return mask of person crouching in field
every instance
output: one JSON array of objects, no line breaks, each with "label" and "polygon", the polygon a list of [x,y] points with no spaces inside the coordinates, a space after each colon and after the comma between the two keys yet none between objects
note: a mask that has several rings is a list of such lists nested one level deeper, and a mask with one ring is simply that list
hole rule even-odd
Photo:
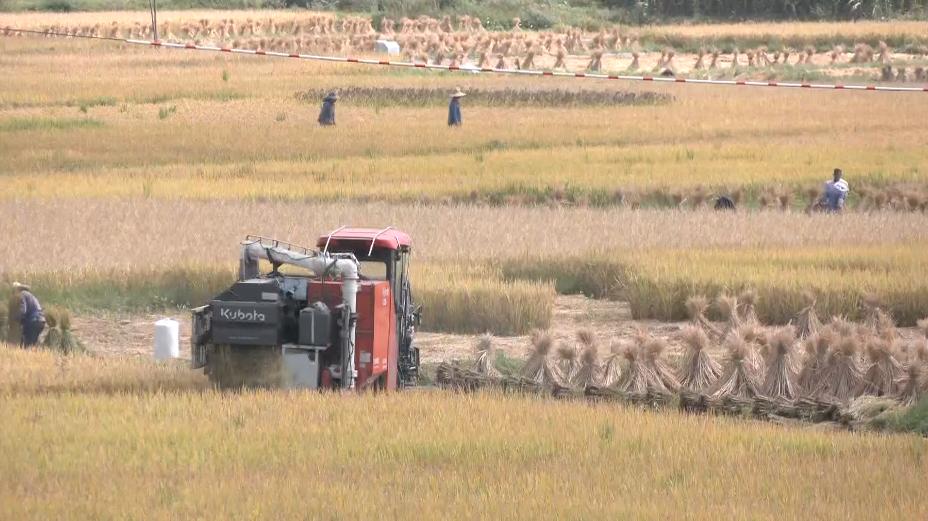
[{"label": "person crouching in field", "polygon": [[335,126],[335,103],[338,99],[338,94],[334,90],[325,96],[318,120],[319,125],[324,126]]},{"label": "person crouching in field", "polygon": [[32,294],[28,285],[15,282],[12,285],[15,297],[18,297],[19,303],[19,307],[18,314],[22,329],[22,336],[21,345],[24,347],[29,347],[37,345],[40,336],[45,327],[45,317],[41,306],[37,298]]},{"label": "person crouching in field", "polygon": [[458,87],[455,92],[452,93],[449,105],[448,118],[448,127],[456,127],[462,125],[462,117],[459,99],[467,95]]},{"label": "person crouching in field", "polygon": [[833,180],[825,183],[825,188],[823,197],[825,205],[826,211],[833,213],[838,213],[843,211],[849,191],[849,186],[846,180],[843,179],[843,173],[841,169],[835,168],[833,174]]}]

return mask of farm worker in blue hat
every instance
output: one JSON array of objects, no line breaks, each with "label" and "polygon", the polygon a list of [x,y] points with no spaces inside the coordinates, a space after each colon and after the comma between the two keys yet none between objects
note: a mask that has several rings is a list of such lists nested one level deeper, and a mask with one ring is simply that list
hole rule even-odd
[{"label": "farm worker in blue hat", "polygon": [[844,208],[846,199],[849,192],[849,186],[847,182],[843,177],[843,173],[841,169],[835,168],[833,174],[833,180],[825,183],[825,187],[824,200],[827,211],[835,213],[841,212]]},{"label": "farm worker in blue hat", "polygon": [[458,87],[451,97],[448,114],[448,127],[454,127],[462,125],[462,118],[460,104],[460,98],[461,98],[467,95]]},{"label": "farm worker in blue hat", "polygon": [[333,91],[327,94],[323,100],[322,108],[318,118],[318,123],[322,126],[335,126],[335,103],[338,99],[338,95],[337,92]]},{"label": "farm worker in blue hat", "polygon": [[29,347],[34,346],[38,343],[39,337],[44,329],[46,322],[42,308],[37,298],[32,294],[28,285],[14,282],[12,286],[15,296],[19,297],[19,305],[18,314],[22,329],[22,338],[21,343],[23,347]]}]

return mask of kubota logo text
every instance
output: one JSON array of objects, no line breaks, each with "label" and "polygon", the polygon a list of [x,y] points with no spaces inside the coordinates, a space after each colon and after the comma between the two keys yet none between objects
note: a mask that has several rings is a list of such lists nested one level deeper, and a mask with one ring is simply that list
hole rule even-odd
[{"label": "kubota logo text", "polygon": [[253,309],[249,311],[245,311],[240,309],[221,308],[219,312],[220,317],[226,320],[233,321],[241,321],[262,322],[266,320],[265,314]]}]

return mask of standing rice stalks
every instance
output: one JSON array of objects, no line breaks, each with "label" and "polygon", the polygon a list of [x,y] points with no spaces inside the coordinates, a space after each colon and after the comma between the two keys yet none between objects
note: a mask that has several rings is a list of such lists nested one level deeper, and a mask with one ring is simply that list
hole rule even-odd
[{"label": "standing rice stalks", "polygon": [[709,337],[703,329],[697,326],[690,326],[683,331],[683,338],[686,348],[682,362],[680,374],[680,383],[682,388],[698,393],[704,392],[717,382],[721,374],[721,367],[706,351],[710,343]]},{"label": "standing rice stalks", "polygon": [[578,340],[581,346],[580,360],[579,367],[571,381],[572,385],[584,389],[588,387],[601,385],[602,379],[602,375],[603,369],[599,361],[598,351],[598,347],[594,334],[588,329],[580,329],[577,333]]},{"label": "standing rice stalks", "polygon": [[474,365],[474,371],[485,376],[496,377],[501,375],[494,364],[496,357],[496,350],[491,335],[487,333],[478,338],[475,348],[476,352],[476,359]]},{"label": "standing rice stalks", "polygon": [[709,337],[718,340],[722,338],[722,331],[708,320],[706,316],[706,312],[709,306],[709,301],[705,296],[699,295],[695,295],[688,298],[685,304],[686,310],[692,325],[701,329]]},{"label": "standing rice stalks", "polygon": [[761,389],[762,393],[769,398],[790,401],[796,400],[801,394],[798,382],[798,365],[795,354],[796,337],[794,329],[790,326],[779,329],[769,335],[764,348],[764,359],[766,367],[764,380]]},{"label": "standing rice stalks", "polygon": [[801,340],[811,337],[817,333],[822,328],[822,324],[815,311],[816,298],[814,294],[807,292],[803,294],[807,305],[800,311],[792,322],[796,329],[797,337]]},{"label": "standing rice stalks", "polygon": [[903,367],[894,354],[891,344],[881,338],[873,338],[866,344],[866,349],[869,366],[864,375],[864,385],[859,393],[863,395],[884,396],[895,396],[899,390],[898,385],[903,373]]},{"label": "standing rice stalks", "polygon": [[726,341],[725,347],[727,351],[722,375],[716,385],[711,388],[709,394],[710,399],[717,402],[733,398],[737,400],[751,400],[760,395],[760,384],[758,380],[758,369],[754,361],[750,346],[740,337],[734,335]]}]

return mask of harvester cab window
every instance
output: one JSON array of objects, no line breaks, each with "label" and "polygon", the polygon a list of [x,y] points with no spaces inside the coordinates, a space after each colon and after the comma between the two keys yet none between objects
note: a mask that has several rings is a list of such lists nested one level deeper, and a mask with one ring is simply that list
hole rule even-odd
[{"label": "harvester cab window", "polygon": [[388,280],[387,264],[385,262],[378,260],[360,260],[360,274],[362,279],[367,280]]}]

